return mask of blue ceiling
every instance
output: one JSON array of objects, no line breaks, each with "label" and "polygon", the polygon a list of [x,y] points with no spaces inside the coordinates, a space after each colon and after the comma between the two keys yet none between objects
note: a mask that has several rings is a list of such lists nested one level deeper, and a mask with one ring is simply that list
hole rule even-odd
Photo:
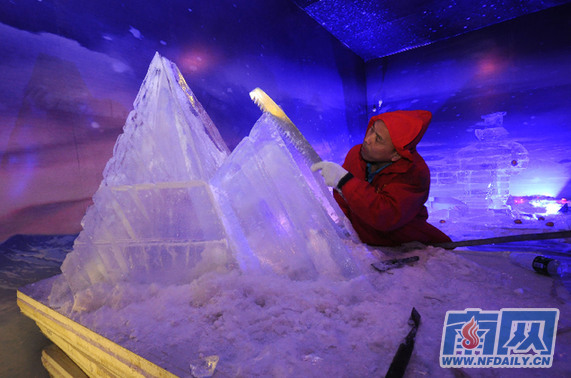
[{"label": "blue ceiling", "polygon": [[349,0],[292,0],[303,10],[354,52],[366,61],[408,50],[531,13],[570,2],[570,0],[506,0],[502,1],[480,0],[403,0],[399,1]]}]

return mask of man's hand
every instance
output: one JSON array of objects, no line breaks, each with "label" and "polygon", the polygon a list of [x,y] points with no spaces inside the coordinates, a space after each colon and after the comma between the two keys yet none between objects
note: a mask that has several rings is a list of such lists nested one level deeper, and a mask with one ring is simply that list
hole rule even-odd
[{"label": "man's hand", "polygon": [[332,187],[337,188],[340,180],[349,173],[349,172],[339,165],[335,163],[328,161],[322,161],[312,165],[310,169],[314,172],[321,170],[320,174],[324,177],[326,185]]}]

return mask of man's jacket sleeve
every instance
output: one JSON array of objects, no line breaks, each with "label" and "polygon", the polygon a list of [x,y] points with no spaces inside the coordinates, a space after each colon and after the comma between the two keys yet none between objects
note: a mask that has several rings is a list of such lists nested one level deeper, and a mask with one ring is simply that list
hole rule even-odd
[{"label": "man's jacket sleeve", "polygon": [[345,216],[349,218],[350,211],[349,207],[341,195],[335,190],[334,189],[333,194],[334,198],[345,215]]},{"label": "man's jacket sleeve", "polygon": [[354,178],[348,181],[343,187],[343,196],[348,209],[342,208],[345,213],[349,212],[353,216],[357,217],[367,224],[380,231],[386,232],[399,228],[411,221],[418,213],[418,209],[421,208],[426,200],[427,190],[423,184],[424,178],[420,177],[416,177],[411,182],[393,181],[377,188],[366,181],[358,178]]}]

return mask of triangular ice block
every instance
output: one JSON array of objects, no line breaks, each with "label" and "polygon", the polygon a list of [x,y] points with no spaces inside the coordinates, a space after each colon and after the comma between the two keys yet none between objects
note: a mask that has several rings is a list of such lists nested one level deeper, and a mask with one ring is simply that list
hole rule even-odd
[{"label": "triangular ice block", "polygon": [[219,204],[226,220],[232,219],[235,227],[234,236],[241,262],[253,264],[248,255],[251,250],[260,267],[297,280],[315,279],[320,276],[336,279],[354,278],[360,272],[344,239],[351,239],[353,232],[351,227],[332,214],[326,198],[331,198],[331,194],[321,181],[317,181],[298,151],[280,133],[277,121],[273,115],[265,114],[257,122],[248,137],[241,141],[211,181],[219,198]]},{"label": "triangular ice block", "polygon": [[113,156],[107,164],[104,173],[103,185],[113,186],[145,183],[168,182],[195,180],[207,180],[211,177],[228,155],[229,151],[216,128],[186,83],[176,65],[157,53],[153,59],[134,103],[134,109],[130,114],[124,128],[115,145]]},{"label": "triangular ice block", "polygon": [[54,304],[68,288],[75,294],[94,285],[113,284],[120,281],[143,283],[157,282],[174,283],[188,282],[206,271],[233,264],[233,255],[222,220],[208,181],[228,155],[228,150],[217,130],[187,85],[175,65],[157,54],[152,62],[124,128],[124,132],[117,140],[112,157],[105,168],[103,181],[93,198],[93,202],[82,221],[83,230],[76,240],[73,251],[66,258],[62,266],[62,276],[52,296]]}]

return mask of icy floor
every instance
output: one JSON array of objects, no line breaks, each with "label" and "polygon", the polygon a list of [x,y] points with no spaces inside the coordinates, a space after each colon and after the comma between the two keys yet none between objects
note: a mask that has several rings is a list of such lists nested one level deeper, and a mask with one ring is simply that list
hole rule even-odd
[{"label": "icy floor", "polygon": [[[420,255],[420,262],[381,274],[371,269],[364,275],[351,281],[339,282],[324,280],[313,282],[292,281],[274,276],[242,275],[237,272],[210,273],[189,285],[162,287],[156,286],[118,286],[113,291],[112,300],[108,305],[90,312],[71,314],[77,321],[181,376],[191,376],[191,364],[198,365],[201,359],[214,355],[220,357],[214,377],[255,376],[328,376],[347,377],[384,375],[400,343],[409,330],[407,323],[413,305],[422,317],[414,351],[407,370],[407,376],[456,376],[461,373],[470,376],[565,376],[571,369],[571,348],[570,295],[561,283],[511,264],[503,252],[450,251],[434,248],[406,252],[400,256]],[[507,308],[554,307],[561,309],[553,367],[549,369],[465,369],[461,372],[440,368],[438,361],[445,311],[472,308],[495,310]],[[27,338],[28,353],[17,355],[1,353],[1,366],[37,364],[40,357],[39,348],[46,341]],[[30,331],[30,327],[14,321],[2,324],[2,334],[10,333],[13,340]],[[395,250],[382,250],[385,257],[397,254]],[[4,376],[24,376],[19,374],[0,374]],[[22,274],[32,273],[21,269]]]}]

